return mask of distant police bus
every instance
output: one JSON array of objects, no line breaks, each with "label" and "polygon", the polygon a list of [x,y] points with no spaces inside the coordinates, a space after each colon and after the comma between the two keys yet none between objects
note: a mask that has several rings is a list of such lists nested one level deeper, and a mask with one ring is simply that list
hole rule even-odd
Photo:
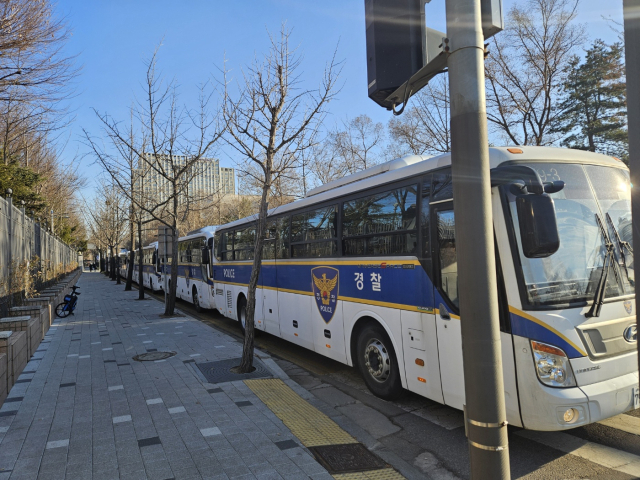
[{"label": "distant police bus", "polygon": [[[153,242],[148,246],[143,248],[143,283],[144,287],[149,288],[153,291],[158,291],[162,289],[162,279],[159,268],[158,253],[158,242]],[[134,267],[134,281],[137,282],[139,277],[138,271],[140,262],[136,261]]]},{"label": "distant police bus", "polygon": [[[370,390],[382,398],[395,398],[404,388],[461,410],[465,403],[458,293],[455,219],[449,154],[431,158],[416,156],[398,159],[311,190],[306,198],[270,211],[256,302],[256,327],[338,361],[359,368]],[[629,172],[623,163],[611,157],[579,151],[537,147],[491,148],[492,193],[505,393],[509,423],[531,429],[560,430],[604,419],[638,406],[638,385]],[[255,237],[255,216],[219,227],[215,233],[215,255],[218,261],[212,263],[216,308],[224,315],[244,324]]]},{"label": "distant police bus", "polygon": [[[216,230],[216,226],[208,226],[192,232],[178,240],[178,274],[176,290],[176,296],[193,304],[198,312],[203,308],[211,309],[215,308],[215,299],[213,281],[212,260],[213,236]],[[167,285],[170,285],[170,269],[171,259],[169,258],[162,271],[163,276],[167,275]]]},{"label": "distant police bus", "polygon": [[[194,305],[199,312],[203,308],[211,309],[215,308],[212,274],[212,261],[216,260],[211,254],[213,246],[213,236],[216,226],[208,226],[192,232],[178,240],[178,275],[176,296]],[[165,280],[170,287],[170,273],[171,257],[165,265],[158,252],[158,242],[154,242],[143,248],[143,285],[154,291],[164,290]],[[129,257],[132,253],[120,253],[120,275],[126,278],[129,264]],[[134,267],[133,282],[137,284],[139,278],[138,274],[139,268],[138,262],[136,258]],[[134,256],[138,253],[134,252]]]}]

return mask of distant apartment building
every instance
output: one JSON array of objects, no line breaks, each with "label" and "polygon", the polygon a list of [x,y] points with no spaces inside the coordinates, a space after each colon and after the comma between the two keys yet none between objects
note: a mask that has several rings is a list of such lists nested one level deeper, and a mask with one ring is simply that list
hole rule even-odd
[{"label": "distant apartment building", "polygon": [[[189,195],[196,198],[211,197],[219,195],[235,195],[235,169],[226,167],[220,167],[219,160],[210,158],[202,158],[193,165],[191,170],[184,178],[189,180],[182,201]],[[139,182],[139,188],[143,189],[145,198],[153,198],[156,202],[160,203],[166,200],[171,192],[169,183],[158,170],[171,171],[173,162],[173,168],[178,168],[187,164],[189,157],[173,155],[171,163],[168,156],[160,155],[156,158],[154,154],[147,153],[145,159],[140,159],[138,168],[142,177]]]}]

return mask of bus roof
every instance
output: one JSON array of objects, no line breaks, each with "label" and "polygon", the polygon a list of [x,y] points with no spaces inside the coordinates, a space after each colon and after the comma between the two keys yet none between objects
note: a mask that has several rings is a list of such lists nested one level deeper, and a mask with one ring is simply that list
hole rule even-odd
[{"label": "bus roof", "polygon": [[190,232],[186,235],[178,239],[178,243],[179,242],[187,240],[194,238],[198,238],[203,237],[208,239],[213,237],[217,228],[220,228],[216,226],[207,226]]},{"label": "bus roof", "polygon": [[[355,192],[414,176],[451,165],[451,153],[446,153],[435,157],[419,156],[415,155],[399,158],[371,168],[328,183],[310,191],[306,197],[268,211],[269,216],[281,214]],[[610,156],[580,150],[549,147],[527,146],[489,148],[490,158],[490,167],[494,168],[506,162],[557,162],[593,164],[627,169],[623,162]],[[218,229],[230,228],[257,220],[258,213],[218,227]]]}]

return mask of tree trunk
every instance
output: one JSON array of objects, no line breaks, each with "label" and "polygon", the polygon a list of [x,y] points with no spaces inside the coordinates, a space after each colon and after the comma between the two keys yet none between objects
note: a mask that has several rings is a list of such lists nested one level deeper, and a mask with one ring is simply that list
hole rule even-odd
[{"label": "tree trunk", "polygon": [[176,225],[172,229],[172,244],[171,267],[170,283],[164,315],[169,316],[173,315],[175,307],[177,285],[178,267],[178,231]]},{"label": "tree trunk", "polygon": [[265,181],[263,188],[257,225],[253,267],[248,288],[247,299],[245,329],[245,336],[243,346],[243,351],[241,363],[238,369],[238,373],[249,373],[253,371],[254,340],[255,330],[255,321],[256,291],[261,268],[262,257],[268,207],[267,198],[271,184],[271,161],[267,158],[267,162]]},{"label": "tree trunk", "polygon": [[129,267],[127,271],[127,279],[125,289],[125,291],[130,291],[132,288],[133,273],[135,261],[134,254],[135,250],[134,239],[133,223],[134,222],[130,221],[130,246],[131,244],[130,250]]},{"label": "tree trunk", "polygon": [[115,258],[112,254],[110,264],[110,276],[111,280],[115,280],[116,278],[116,265]]},{"label": "tree trunk", "polygon": [[138,222],[138,257],[139,272],[138,276],[139,292],[139,300],[143,300],[145,297],[144,293],[143,274],[143,255],[142,232],[142,223],[140,219]]}]

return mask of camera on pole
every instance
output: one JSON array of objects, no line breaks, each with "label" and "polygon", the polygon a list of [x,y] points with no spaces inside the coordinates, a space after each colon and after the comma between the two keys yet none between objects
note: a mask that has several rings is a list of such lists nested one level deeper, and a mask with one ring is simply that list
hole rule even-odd
[{"label": "camera on pole", "polygon": [[[408,99],[425,86],[432,78],[446,70],[449,49],[446,33],[427,27],[426,0],[365,0],[366,40],[368,83],[368,96],[377,103],[396,114],[401,114]],[[503,29],[502,0],[481,0],[482,24],[485,41]],[[402,104],[401,110],[395,109]]]}]

